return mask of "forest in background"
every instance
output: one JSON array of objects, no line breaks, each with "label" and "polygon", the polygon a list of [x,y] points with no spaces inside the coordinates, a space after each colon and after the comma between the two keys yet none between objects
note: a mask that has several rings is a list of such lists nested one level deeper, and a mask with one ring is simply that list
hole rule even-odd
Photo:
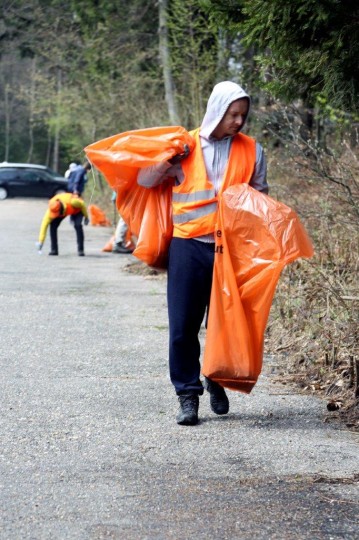
[{"label": "forest in background", "polygon": [[[0,18],[0,160],[46,164],[63,174],[70,161],[81,161],[84,157],[83,148],[95,141],[124,131],[161,125],[181,125],[189,130],[200,124],[212,86],[223,79],[240,83],[253,98],[252,111],[246,130],[264,145],[267,157],[270,194],[296,210],[313,239],[316,254],[313,260],[294,263],[283,272],[276,294],[266,334],[266,352],[282,358],[280,382],[296,382],[306,390],[326,396],[331,416],[341,416],[351,429],[358,428],[359,373],[358,320],[359,187],[358,183],[359,75],[359,7],[356,1],[322,0],[158,0],[46,0],[3,0]],[[88,185],[95,202],[110,201],[110,190],[97,174],[96,185]]]}]

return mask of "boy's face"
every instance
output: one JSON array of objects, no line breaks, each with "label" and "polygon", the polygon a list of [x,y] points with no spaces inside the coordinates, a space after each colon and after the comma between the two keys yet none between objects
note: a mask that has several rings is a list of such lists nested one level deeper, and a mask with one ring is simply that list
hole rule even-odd
[{"label": "boy's face", "polygon": [[212,136],[219,140],[224,138],[224,137],[236,135],[242,127],[245,121],[249,108],[249,102],[247,98],[243,98],[235,101],[231,103],[224,116],[218,125],[212,133]]}]

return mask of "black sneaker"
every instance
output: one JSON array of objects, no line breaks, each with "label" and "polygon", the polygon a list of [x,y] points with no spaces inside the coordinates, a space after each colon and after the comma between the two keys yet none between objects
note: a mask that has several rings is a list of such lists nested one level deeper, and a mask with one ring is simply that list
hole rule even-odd
[{"label": "black sneaker", "polygon": [[85,256],[85,255],[84,251],[78,251],[78,256]]},{"label": "black sneaker", "polygon": [[126,247],[122,242],[118,243],[116,243],[113,245],[112,252],[115,253],[126,254],[130,254],[134,251],[132,248]]},{"label": "black sneaker", "polygon": [[210,394],[210,405],[212,410],[215,414],[220,415],[227,414],[229,410],[229,401],[224,389],[224,388],[217,383],[205,377],[204,386]]},{"label": "black sneaker", "polygon": [[58,256],[58,251],[54,250],[52,250],[47,254],[50,256]]},{"label": "black sneaker", "polygon": [[197,425],[198,421],[199,396],[195,394],[183,394],[178,396],[180,407],[179,411],[176,418],[177,423],[181,425]]}]

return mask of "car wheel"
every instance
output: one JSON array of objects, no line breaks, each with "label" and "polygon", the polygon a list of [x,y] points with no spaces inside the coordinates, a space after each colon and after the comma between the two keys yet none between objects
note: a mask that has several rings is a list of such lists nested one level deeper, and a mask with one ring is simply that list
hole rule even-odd
[{"label": "car wheel", "polygon": [[8,193],[7,189],[1,186],[0,187],[0,200],[4,200],[8,197]]}]

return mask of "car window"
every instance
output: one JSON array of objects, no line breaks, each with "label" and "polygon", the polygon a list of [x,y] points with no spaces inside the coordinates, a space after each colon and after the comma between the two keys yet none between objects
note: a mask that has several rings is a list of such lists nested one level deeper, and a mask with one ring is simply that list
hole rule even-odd
[{"label": "car window", "polygon": [[16,171],[14,170],[1,170],[0,168],[0,180],[3,181],[7,181],[13,179],[16,175]]},{"label": "car window", "polygon": [[36,171],[30,170],[20,170],[19,168],[18,172],[18,176],[23,180],[29,182],[36,182],[40,180],[38,179],[48,180],[46,181],[51,180],[43,171],[34,170]]},{"label": "car window", "polygon": [[20,179],[26,181],[31,181],[35,182],[37,179],[37,174],[31,171],[22,170],[18,170],[18,174],[17,174]]},{"label": "car window", "polygon": [[40,170],[42,171],[37,171],[38,177],[47,181],[52,181],[55,179],[50,175],[49,175],[47,171],[44,171]]},{"label": "car window", "polygon": [[47,182],[60,182],[63,180],[66,184],[66,180],[60,176],[52,176],[56,173],[50,173],[46,170],[39,169],[33,168],[30,169],[26,168],[4,168],[0,167],[0,181],[4,182],[13,180],[16,178],[20,179],[26,182],[36,182],[41,179]]},{"label": "car window", "polygon": [[48,167],[47,166],[46,172],[52,176],[55,177],[60,177],[62,176],[58,173],[54,171]]}]

